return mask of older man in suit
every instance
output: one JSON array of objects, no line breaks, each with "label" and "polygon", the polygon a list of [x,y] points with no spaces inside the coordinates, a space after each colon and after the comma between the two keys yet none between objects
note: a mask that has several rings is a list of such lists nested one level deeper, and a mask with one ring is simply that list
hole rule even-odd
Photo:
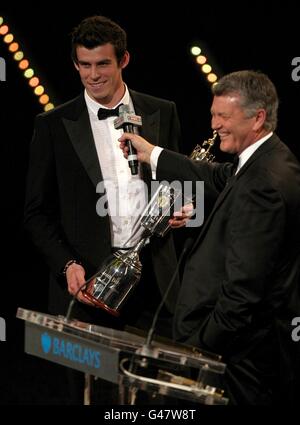
[{"label": "older man in suit", "polygon": [[[213,89],[214,96],[211,109],[212,119],[212,128],[219,133],[221,151],[236,154],[237,166],[227,163],[220,164],[194,163],[181,155],[155,147],[138,136],[130,138],[138,151],[138,160],[151,163],[154,170],[157,165],[157,178],[189,180],[204,180],[205,190],[215,189],[219,192],[219,196],[189,255],[176,308],[174,334],[177,340],[222,354],[227,364],[224,386],[233,404],[271,404],[274,394],[274,385],[280,385],[277,374],[280,368],[282,330],[291,333],[290,319],[299,314],[300,194],[300,167],[295,157],[274,133],[277,122],[278,97],[274,85],[266,75],[252,71],[238,71],[223,77]],[[286,361],[285,382],[292,382],[293,364]],[[124,141],[129,135],[125,133],[120,140],[126,156]]]}]

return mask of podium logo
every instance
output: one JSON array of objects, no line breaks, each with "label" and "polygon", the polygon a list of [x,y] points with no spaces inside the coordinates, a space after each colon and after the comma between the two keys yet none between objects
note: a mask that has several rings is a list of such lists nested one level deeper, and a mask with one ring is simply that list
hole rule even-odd
[{"label": "podium logo", "polygon": [[43,351],[47,354],[50,351],[51,347],[51,338],[49,334],[45,332],[41,336],[41,343]]},{"label": "podium logo", "polygon": [[55,337],[51,337],[47,332],[41,333],[41,346],[44,353],[57,357],[63,358],[76,363],[85,364],[90,367],[96,368],[96,369],[100,368],[100,359],[101,353],[89,347],[85,347],[78,343],[74,343],[68,340],[61,338]]}]

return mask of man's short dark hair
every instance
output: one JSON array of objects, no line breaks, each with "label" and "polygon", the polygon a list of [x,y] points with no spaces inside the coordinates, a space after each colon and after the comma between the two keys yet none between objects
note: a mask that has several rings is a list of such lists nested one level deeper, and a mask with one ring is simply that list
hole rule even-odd
[{"label": "man's short dark hair", "polygon": [[93,16],[85,19],[76,27],[73,30],[71,34],[72,40],[71,38],[72,46],[71,55],[74,62],[78,63],[76,48],[79,46],[83,46],[88,49],[92,49],[98,46],[104,45],[108,43],[113,44],[118,64],[120,63],[127,49],[127,37],[126,33],[118,24],[106,17],[102,16]]}]

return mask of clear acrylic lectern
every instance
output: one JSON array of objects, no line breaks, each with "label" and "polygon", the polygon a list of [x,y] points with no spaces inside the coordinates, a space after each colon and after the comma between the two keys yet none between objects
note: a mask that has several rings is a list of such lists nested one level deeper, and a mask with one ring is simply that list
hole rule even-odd
[{"label": "clear acrylic lectern", "polygon": [[223,374],[226,366],[221,360],[220,356],[202,351],[194,347],[173,343],[169,340],[167,343],[154,339],[149,348],[146,344],[146,338],[132,333],[98,326],[74,320],[67,320],[61,316],[56,316],[19,308],[16,317],[25,321],[25,352],[32,355],[84,372],[86,379],[85,404],[89,404],[89,386],[92,376],[97,377],[119,385],[120,404],[134,404],[136,392],[140,390],[203,404],[215,405],[222,405],[227,404],[228,400],[223,394],[222,390],[211,385],[211,380],[214,374]]}]

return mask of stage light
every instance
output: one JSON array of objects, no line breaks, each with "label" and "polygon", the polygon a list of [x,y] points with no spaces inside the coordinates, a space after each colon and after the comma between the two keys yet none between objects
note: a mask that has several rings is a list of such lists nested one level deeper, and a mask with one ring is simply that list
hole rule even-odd
[{"label": "stage light", "polygon": [[54,109],[54,105],[51,103],[47,103],[44,107],[44,111],[48,111],[52,109]]},{"label": "stage light", "polygon": [[48,103],[49,101],[49,96],[45,94],[44,93],[41,97],[40,95],[39,102],[43,105],[44,105]]},{"label": "stage light", "polygon": [[199,55],[196,59],[196,62],[201,65],[205,64],[207,62],[207,58],[203,55]]},{"label": "stage light", "polygon": [[201,69],[202,69],[202,72],[206,74],[210,73],[212,69],[212,67],[208,64],[204,64]]},{"label": "stage light", "polygon": [[23,70],[27,69],[29,66],[29,61],[26,59],[24,59],[20,61],[19,66],[20,69]]},{"label": "stage light", "polygon": [[198,46],[192,46],[190,50],[192,55],[195,56],[196,56],[200,55],[201,51],[201,48]]},{"label": "stage light", "polygon": [[204,53],[203,49],[198,46],[192,46],[190,50],[191,54],[195,57],[195,60],[198,65],[201,65],[201,70],[203,74],[206,74],[206,82],[207,80],[210,84],[214,84],[218,81],[218,77],[215,72],[212,72],[212,67],[209,63],[209,59],[208,55]]},{"label": "stage light", "polygon": [[4,43],[9,44],[13,41],[14,37],[13,34],[9,33],[10,34],[6,34],[3,39]]},{"label": "stage light", "polygon": [[19,44],[15,42],[14,42],[10,44],[9,47],[9,51],[13,53],[17,51],[19,48]]},{"label": "stage light", "polygon": [[44,87],[42,85],[38,85],[34,90],[34,93],[38,96],[42,95],[44,92]]},{"label": "stage light", "polygon": [[24,53],[21,51],[19,51],[15,53],[14,56],[13,56],[16,61],[19,61],[23,59],[24,57]]},{"label": "stage light", "polygon": [[28,79],[32,77],[33,77],[34,73],[34,70],[32,68],[28,68],[24,73],[25,78],[29,78]]},{"label": "stage light", "polygon": [[212,73],[209,73],[207,76],[207,80],[211,83],[215,83],[217,81],[217,77],[216,74]]},{"label": "stage light", "polygon": [[39,97],[39,103],[44,105],[44,111],[49,110],[54,108],[54,104],[49,101],[49,96],[45,92],[44,86],[40,85],[40,81],[38,77],[34,76],[36,72],[31,68],[29,68],[29,60],[24,56],[24,52],[20,49],[20,44],[13,39],[15,39],[14,35],[10,30],[8,25],[4,22],[4,18],[0,15],[0,36],[3,36],[3,42],[8,45],[8,49],[13,55],[13,59],[18,62],[18,66],[23,72],[23,76],[30,81],[28,81],[29,86],[33,89],[35,95]]},{"label": "stage light", "polygon": [[6,25],[2,25],[0,28],[0,35],[4,35],[8,33],[9,29],[10,28]]},{"label": "stage light", "polygon": [[39,79],[36,77],[34,77],[29,80],[29,85],[34,88],[35,87],[39,85]]}]

